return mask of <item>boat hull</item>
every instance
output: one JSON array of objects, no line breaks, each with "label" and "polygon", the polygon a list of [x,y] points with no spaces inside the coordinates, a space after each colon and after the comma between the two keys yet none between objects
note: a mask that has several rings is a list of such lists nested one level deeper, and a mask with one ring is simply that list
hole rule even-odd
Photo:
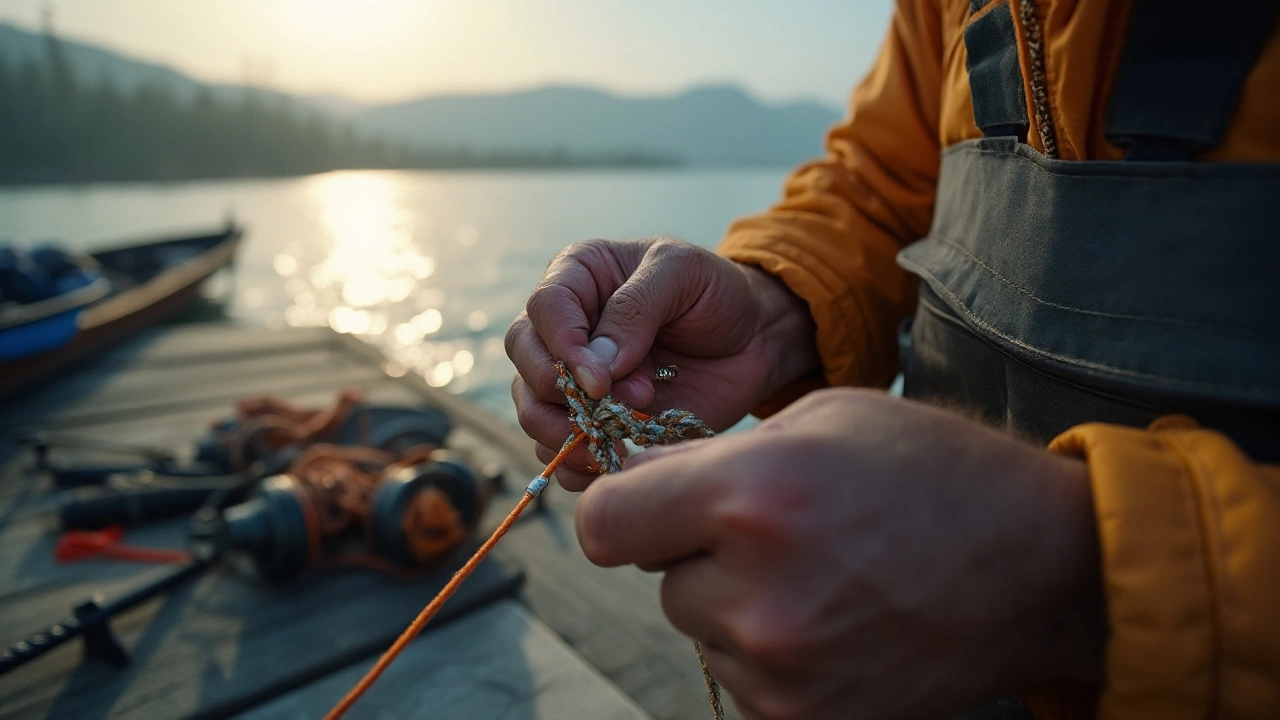
[{"label": "boat hull", "polygon": [[147,328],[179,315],[198,297],[202,283],[218,270],[231,263],[242,236],[241,229],[231,228],[223,233],[186,240],[172,240],[94,254],[105,267],[128,274],[129,260],[183,248],[185,243],[190,243],[190,257],[171,266],[140,268],[136,283],[80,311],[75,319],[75,330],[70,339],[48,351],[8,361],[0,360],[0,398],[31,389],[43,378],[76,364],[90,360],[99,352]]}]

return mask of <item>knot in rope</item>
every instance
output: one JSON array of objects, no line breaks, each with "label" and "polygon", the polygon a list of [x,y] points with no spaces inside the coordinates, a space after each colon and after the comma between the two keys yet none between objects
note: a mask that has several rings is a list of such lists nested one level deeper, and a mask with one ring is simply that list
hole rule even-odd
[{"label": "knot in rope", "polygon": [[[551,470],[582,438],[586,438],[590,452],[604,473],[617,473],[627,458],[619,449],[622,440],[629,440],[641,447],[667,444],[694,437],[711,437],[715,434],[703,421],[687,410],[670,408],[656,416],[651,416],[628,407],[608,394],[600,400],[593,399],[578,386],[562,361],[556,361],[557,387],[565,396],[571,411],[570,422],[575,430],[566,440],[557,457],[531,487],[540,490]],[[693,644],[715,720],[724,720],[724,708],[719,684],[708,667],[700,643],[694,639]]]},{"label": "knot in rope", "polygon": [[565,443],[573,442],[578,433],[585,434],[589,450],[603,472],[612,473],[620,471],[626,459],[625,453],[619,451],[621,440],[629,440],[641,447],[669,444],[692,437],[710,437],[715,434],[703,421],[687,410],[672,408],[654,417],[630,408],[625,404],[613,398],[612,393],[598,400],[592,398],[578,386],[562,361],[556,361],[556,369],[558,374],[557,387],[565,396],[571,411],[569,419],[576,431]]},{"label": "knot in rope", "polygon": [[[530,504],[546,487],[550,476],[569,453],[584,439],[603,472],[619,472],[626,456],[618,451],[621,440],[630,440],[640,446],[671,443],[690,437],[711,437],[714,431],[690,412],[676,409],[668,410],[655,417],[629,408],[609,395],[599,400],[592,399],[578,386],[562,362],[556,361],[557,386],[565,395],[572,412],[570,419],[574,430],[555,457],[529,485],[514,508],[466,563],[453,576],[379,660],[339,703],[326,715],[326,720],[338,720],[368,689],[474,571]],[[709,703],[716,720],[724,720],[724,709],[718,684],[708,668],[699,643],[695,640],[693,644],[708,693]]]}]

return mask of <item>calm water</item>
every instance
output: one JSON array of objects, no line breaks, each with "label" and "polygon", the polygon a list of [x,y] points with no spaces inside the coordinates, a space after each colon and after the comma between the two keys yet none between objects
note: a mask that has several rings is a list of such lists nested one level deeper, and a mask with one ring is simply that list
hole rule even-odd
[{"label": "calm water", "polygon": [[514,370],[503,351],[502,336],[556,251],[571,242],[594,237],[629,238],[666,234],[713,247],[732,218],[763,209],[778,197],[785,169],[769,170],[695,170],[475,172],[346,171],[290,179],[216,181],[169,184],[110,184],[0,189],[0,240],[26,246],[53,238],[85,251],[136,239],[215,228],[231,215],[248,230],[235,272],[230,314],[242,321],[272,327],[324,325],[357,335],[381,348],[398,371],[420,373],[430,384],[469,396],[492,411],[514,421],[508,387]]}]

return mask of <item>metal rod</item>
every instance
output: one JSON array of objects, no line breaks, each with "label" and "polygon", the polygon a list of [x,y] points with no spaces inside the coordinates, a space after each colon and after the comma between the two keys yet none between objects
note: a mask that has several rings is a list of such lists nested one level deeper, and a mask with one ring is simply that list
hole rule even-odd
[{"label": "metal rod", "polygon": [[209,563],[197,562],[182,567],[110,601],[102,602],[92,598],[76,606],[71,616],[14,644],[0,656],[0,675],[3,675],[82,635],[86,637],[86,655],[117,665],[128,664],[128,655],[113,634],[109,625],[110,619],[156,596],[174,589],[200,574],[209,567]]}]

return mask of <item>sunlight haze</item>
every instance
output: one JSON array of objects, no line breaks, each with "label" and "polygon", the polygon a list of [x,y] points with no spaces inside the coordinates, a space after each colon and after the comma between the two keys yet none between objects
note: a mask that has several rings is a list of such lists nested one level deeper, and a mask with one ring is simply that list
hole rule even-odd
[{"label": "sunlight haze", "polygon": [[[364,103],[389,103],[437,93],[505,91],[549,84],[581,84],[632,94],[668,93],[707,83],[735,83],[765,100],[815,99],[840,108],[877,53],[892,8],[889,1],[792,0],[785,2],[578,0],[523,2],[512,0],[373,0],[362,3],[334,0],[61,0],[52,4],[56,31],[65,38],[101,45],[141,60],[169,65],[200,80],[224,83],[252,83],[299,94],[332,93]],[[39,28],[42,3],[35,0],[0,0],[0,20],[29,29]]]}]

